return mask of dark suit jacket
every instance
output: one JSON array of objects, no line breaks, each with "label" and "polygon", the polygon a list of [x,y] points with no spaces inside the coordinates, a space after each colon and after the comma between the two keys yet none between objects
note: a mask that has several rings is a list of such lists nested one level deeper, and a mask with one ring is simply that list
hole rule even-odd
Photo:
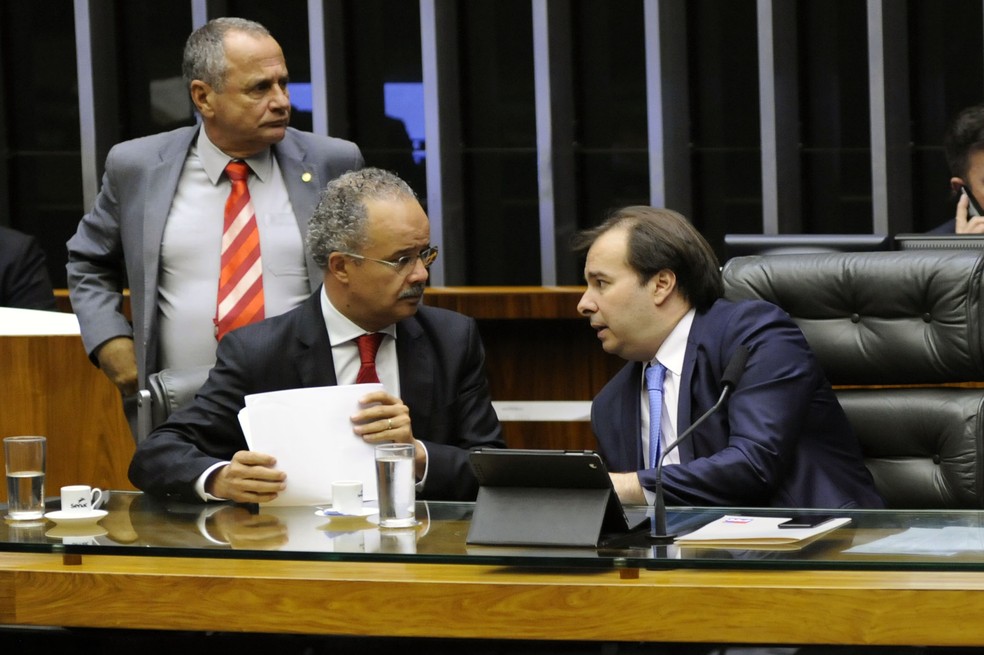
[{"label": "dark suit jacket", "polygon": [[56,306],[51,282],[45,264],[45,256],[33,237],[5,227],[0,227],[0,306],[44,310],[55,310]]},{"label": "dark suit jacket", "polygon": [[[668,503],[701,506],[852,507],[883,507],[882,501],[863,462],[861,450],[844,413],[799,328],[780,308],[762,301],[732,302],[720,299],[705,313],[697,313],[689,336],[682,374],[677,426],[679,435],[716,402],[721,392],[720,377],[737,347],[743,343],[751,351],[744,373],[726,406],[710,417],[679,447],[681,464],[665,466],[662,481]],[[592,423],[602,455],[613,472],[639,471],[643,464],[640,439],[641,362],[627,364],[603,389],[592,404]],[[639,472],[644,487],[654,489],[655,475],[651,469]]]},{"label": "dark suit jacket", "polygon": [[[84,346],[95,363],[94,352],[104,341],[121,336],[133,336],[141,389],[145,387],[147,374],[158,370],[158,280],[162,239],[166,222],[190,147],[199,133],[197,125],[119,143],[108,154],[101,188],[91,212],[83,217],[74,236],[68,242],[68,282],[73,308],[79,319]],[[271,148],[280,168],[302,239],[325,184],[347,171],[361,168],[364,160],[356,144],[289,128],[283,140]],[[309,252],[305,252],[311,292],[321,285],[322,274]],[[130,288],[132,327],[123,313],[123,282]]]},{"label": "dark suit jacket", "polygon": [[[329,340],[321,309],[319,290],[299,307],[287,313],[231,332],[219,343],[217,363],[193,403],[174,415],[139,445],[129,468],[130,479],[137,488],[158,495],[171,494],[195,500],[194,483],[209,466],[220,460],[230,460],[236,451],[248,449],[237,419],[246,395],[277,390],[337,385]],[[468,462],[468,449],[479,447],[504,447],[500,426],[493,410],[484,369],[484,351],[474,320],[446,310],[421,306],[416,315],[397,323],[397,346],[402,400],[409,407],[414,436],[426,442],[429,458],[428,474],[421,499],[474,499],[478,486]]]}]

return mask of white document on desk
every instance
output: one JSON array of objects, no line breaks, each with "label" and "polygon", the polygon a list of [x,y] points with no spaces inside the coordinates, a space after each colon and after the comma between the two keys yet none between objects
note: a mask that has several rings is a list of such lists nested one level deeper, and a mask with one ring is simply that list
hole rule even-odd
[{"label": "white document on desk", "polygon": [[382,384],[358,384],[296,389],[246,395],[245,416],[241,418],[249,450],[273,455],[277,461],[276,467],[287,474],[287,489],[266,506],[329,505],[331,500],[331,482],[341,480],[360,480],[363,484],[363,500],[376,500],[374,449],[354,433],[351,416],[360,409],[359,399],[371,392],[384,390]]},{"label": "white document on desk", "polygon": [[683,546],[712,547],[779,548],[801,544],[849,523],[851,518],[833,518],[812,528],[779,528],[780,524],[787,521],[790,517],[770,517],[735,515],[725,515],[695,531],[676,539],[675,543]]}]

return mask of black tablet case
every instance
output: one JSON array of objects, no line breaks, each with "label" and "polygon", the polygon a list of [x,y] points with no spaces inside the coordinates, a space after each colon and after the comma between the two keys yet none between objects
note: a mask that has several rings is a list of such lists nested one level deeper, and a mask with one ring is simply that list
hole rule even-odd
[{"label": "black tablet case", "polygon": [[630,528],[622,507],[613,488],[606,467],[598,454],[590,451],[488,449],[471,452],[470,461],[480,486],[467,543],[493,545],[597,546],[603,535],[627,532]]}]

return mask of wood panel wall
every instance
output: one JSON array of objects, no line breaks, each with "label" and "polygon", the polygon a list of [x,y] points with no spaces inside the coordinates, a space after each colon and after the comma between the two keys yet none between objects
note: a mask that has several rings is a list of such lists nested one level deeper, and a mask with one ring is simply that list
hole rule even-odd
[{"label": "wood panel wall", "polygon": [[[617,357],[605,353],[586,319],[578,315],[576,305],[584,290],[580,287],[443,287],[429,289],[425,297],[427,304],[454,310],[477,319],[486,351],[486,366],[493,400],[591,400],[625,362]],[[523,422],[503,424],[507,445],[518,448],[553,448],[596,449],[596,442],[588,423]]]}]

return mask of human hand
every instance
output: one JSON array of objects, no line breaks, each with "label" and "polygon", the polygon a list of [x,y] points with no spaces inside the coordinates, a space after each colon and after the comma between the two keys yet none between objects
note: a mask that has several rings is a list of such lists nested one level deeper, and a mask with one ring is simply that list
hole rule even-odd
[{"label": "human hand", "polygon": [[415,445],[415,469],[417,478],[422,477],[426,464],[426,450],[413,435],[409,410],[402,400],[383,391],[368,394],[359,400],[363,408],[351,417],[354,432],[367,443],[372,444],[397,442]]},{"label": "human hand", "polygon": [[133,339],[128,337],[115,337],[104,342],[97,350],[96,357],[102,371],[124,396],[136,393],[138,389],[137,380],[137,366]]},{"label": "human hand", "polygon": [[276,461],[273,456],[251,451],[239,451],[233,457],[231,462],[213,472],[206,481],[205,486],[206,492],[218,498],[247,503],[259,503],[274,500],[286,487],[286,474],[282,471],[275,469]]},{"label": "human hand", "polygon": [[371,444],[394,442],[414,444],[409,408],[398,398],[383,391],[369,393],[358,401],[364,407],[351,417],[355,433]]},{"label": "human hand", "polygon": [[965,193],[961,193],[956,209],[956,217],[955,234],[984,234],[984,217],[973,217],[969,216],[970,199]]}]

